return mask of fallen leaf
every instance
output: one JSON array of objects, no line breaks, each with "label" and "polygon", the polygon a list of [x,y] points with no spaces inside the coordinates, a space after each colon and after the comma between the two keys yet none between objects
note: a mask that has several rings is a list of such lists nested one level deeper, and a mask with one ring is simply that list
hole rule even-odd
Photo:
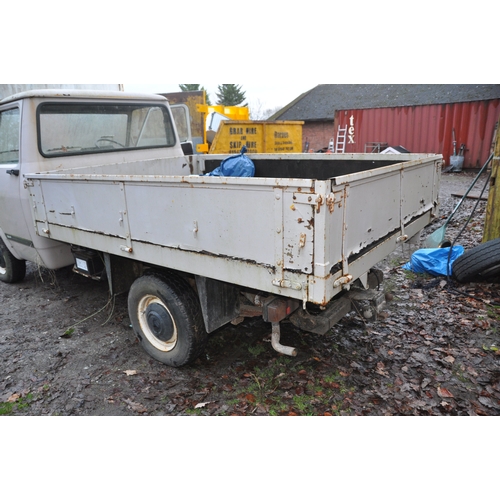
[{"label": "fallen leaf", "polygon": [[131,409],[139,413],[145,413],[148,411],[147,410],[142,404],[134,402],[129,399],[124,400],[124,401],[128,406]]},{"label": "fallen leaf", "polygon": [[7,402],[12,403],[17,401],[21,398],[21,394],[17,393],[13,394],[7,399]]},{"label": "fallen leaf", "polygon": [[500,405],[497,404],[492,398],[486,397],[479,397],[479,402],[484,405],[490,408],[499,409],[500,409]]},{"label": "fallen leaf", "polygon": [[442,401],[440,405],[444,408],[448,410],[452,409],[452,406],[446,401]]},{"label": "fallen leaf", "polygon": [[431,379],[429,378],[424,378],[421,383],[421,388],[424,389],[428,386],[431,381]]},{"label": "fallen leaf", "polygon": [[439,396],[441,397],[448,398],[454,398],[453,394],[448,390],[447,389],[442,387],[438,387],[437,391]]},{"label": "fallen leaf", "polygon": [[213,401],[209,401],[211,402],[206,402],[198,403],[195,407],[195,409],[203,408],[209,404],[213,403]]},{"label": "fallen leaf", "polygon": [[386,370],[385,371],[385,366],[383,362],[378,362],[376,366],[377,366],[376,373],[377,373],[383,376],[388,376],[388,374]]}]

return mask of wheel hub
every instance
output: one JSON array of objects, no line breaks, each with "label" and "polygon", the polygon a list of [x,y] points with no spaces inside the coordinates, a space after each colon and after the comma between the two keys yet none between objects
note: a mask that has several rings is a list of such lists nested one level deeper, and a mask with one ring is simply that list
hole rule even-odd
[{"label": "wheel hub", "polygon": [[174,324],[170,315],[166,309],[161,304],[153,303],[147,307],[145,316],[147,323],[152,334],[159,340],[163,342],[167,342],[172,339],[175,332]]}]

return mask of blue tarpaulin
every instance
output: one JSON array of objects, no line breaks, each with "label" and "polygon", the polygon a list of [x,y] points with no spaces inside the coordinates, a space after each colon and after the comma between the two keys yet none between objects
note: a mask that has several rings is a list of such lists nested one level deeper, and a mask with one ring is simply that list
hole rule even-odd
[{"label": "blue tarpaulin", "polygon": [[452,265],[453,261],[460,257],[464,252],[464,247],[456,245],[458,246],[439,248],[428,248],[420,249],[412,254],[410,262],[402,266],[403,269],[418,273],[427,273],[436,276],[447,276],[451,275]]},{"label": "blue tarpaulin", "polygon": [[210,176],[239,177],[253,177],[255,173],[255,167],[251,159],[245,156],[244,154],[247,150],[246,145],[241,148],[240,154],[226,158],[220,165],[220,166],[205,175]]}]

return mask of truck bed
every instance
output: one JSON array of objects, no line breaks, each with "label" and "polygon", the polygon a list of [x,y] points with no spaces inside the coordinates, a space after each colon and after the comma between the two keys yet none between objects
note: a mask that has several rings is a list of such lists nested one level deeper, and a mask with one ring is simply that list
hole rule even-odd
[{"label": "truck bed", "polygon": [[411,237],[428,224],[436,211],[442,157],[438,155],[391,155],[369,154],[345,155],[303,154],[275,155],[249,155],[256,167],[256,176],[251,178],[211,177],[196,174],[214,170],[226,156],[204,155],[189,157],[172,167],[168,160],[155,160],[24,175],[32,201],[32,214],[38,234],[52,239],[243,286],[324,305],[342,290],[342,286],[365,275],[367,271],[394,250],[398,243]]}]

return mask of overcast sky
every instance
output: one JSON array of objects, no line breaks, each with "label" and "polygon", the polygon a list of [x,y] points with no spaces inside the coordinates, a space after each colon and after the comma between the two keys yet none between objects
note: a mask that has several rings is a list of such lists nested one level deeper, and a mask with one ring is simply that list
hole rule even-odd
[{"label": "overcast sky", "polygon": [[[247,103],[251,109],[254,107],[260,107],[261,111],[283,107],[295,99],[304,92],[308,91],[317,85],[317,83],[309,83],[299,82],[301,83],[269,84],[264,85],[254,84],[239,84],[247,99]],[[124,91],[139,92],[166,93],[176,92],[180,91],[179,84],[169,84],[124,84]],[[217,99],[216,94],[219,84],[199,83],[206,89],[210,96],[211,101],[214,105]]]}]

